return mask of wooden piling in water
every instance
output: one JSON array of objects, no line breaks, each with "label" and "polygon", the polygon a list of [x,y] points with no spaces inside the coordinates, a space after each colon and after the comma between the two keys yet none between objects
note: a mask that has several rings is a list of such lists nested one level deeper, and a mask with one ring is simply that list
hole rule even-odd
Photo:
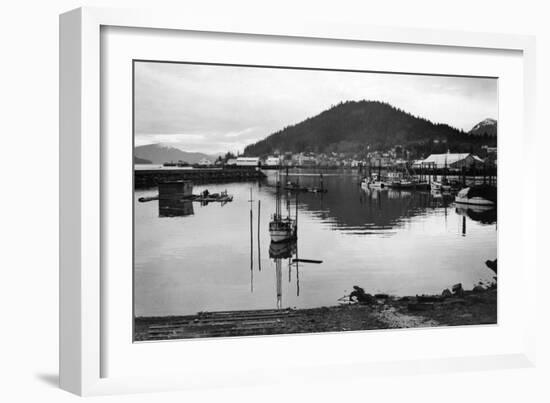
[{"label": "wooden piling in water", "polygon": [[260,218],[261,204],[261,200],[258,200],[258,224],[257,229],[258,235],[257,233],[258,240],[257,238],[258,248],[258,259],[259,271],[261,271],[261,259],[260,252],[261,254],[260,237]]},{"label": "wooden piling in water", "polygon": [[252,196],[252,187],[250,190],[250,244],[250,260],[251,282],[251,292],[253,292],[253,216],[252,201],[253,203]]}]

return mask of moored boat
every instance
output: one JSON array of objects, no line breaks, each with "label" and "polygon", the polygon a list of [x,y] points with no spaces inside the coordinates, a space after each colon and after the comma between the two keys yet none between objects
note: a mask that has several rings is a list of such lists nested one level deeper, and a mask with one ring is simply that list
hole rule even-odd
[{"label": "moored boat", "polygon": [[431,184],[431,190],[433,191],[446,192],[450,192],[451,190],[452,189],[450,184],[444,182],[432,181]]},{"label": "moored boat", "polygon": [[387,183],[383,182],[385,181],[378,180],[374,180],[374,181],[369,182],[368,186],[370,187],[368,188],[383,189],[387,187]]},{"label": "moored boat", "polygon": [[[269,225],[269,229],[271,241],[275,243],[284,242],[296,239],[297,235],[297,220],[290,217],[290,206],[287,217],[283,217],[281,211],[281,207],[280,186],[277,186],[276,195],[276,210]],[[296,207],[296,217],[297,219],[297,205]]]},{"label": "moored boat", "polygon": [[297,230],[296,221],[288,217],[287,218],[275,217],[274,215],[274,219],[270,222],[269,226],[270,236],[272,242],[277,243],[284,242],[292,240],[296,238]]},{"label": "moored boat", "polygon": [[383,189],[388,187],[387,183],[378,179],[377,175],[373,175],[373,177],[369,179],[368,177],[363,178],[361,182],[361,187],[364,189]]}]

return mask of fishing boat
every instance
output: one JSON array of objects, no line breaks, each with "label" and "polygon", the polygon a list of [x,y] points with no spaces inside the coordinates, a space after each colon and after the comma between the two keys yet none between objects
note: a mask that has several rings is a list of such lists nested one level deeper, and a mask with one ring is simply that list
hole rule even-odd
[{"label": "fishing boat", "polygon": [[296,238],[296,224],[295,220],[288,217],[286,218],[278,217],[278,218],[274,216],[273,220],[269,223],[269,229],[272,242],[276,243],[281,242],[285,242]]},{"label": "fishing boat", "polygon": [[432,191],[445,192],[450,192],[451,190],[451,185],[445,182],[439,182],[434,180],[434,181],[431,182],[431,189]]},{"label": "fishing boat", "polygon": [[[273,243],[286,242],[297,238],[297,220],[290,217],[290,207],[288,207],[288,212],[287,217],[283,217],[281,211],[281,207],[280,186],[277,186],[276,193],[276,210],[269,225],[269,229],[271,240]],[[296,219],[297,217],[297,208],[296,210]]]},{"label": "fishing boat", "polygon": [[455,198],[455,203],[460,204],[474,205],[481,206],[496,206],[497,202],[497,190],[495,186],[487,185],[480,185],[476,186],[467,187],[459,191],[459,192]]},{"label": "fishing boat", "polygon": [[391,188],[400,189],[412,189],[416,187],[416,183],[413,179],[408,170],[406,166],[397,171],[389,172],[386,176],[386,185]]},{"label": "fishing boat", "polygon": [[416,187],[416,183],[414,181],[404,178],[402,178],[395,181],[390,182],[388,186],[392,188],[401,189],[412,189]]},{"label": "fishing boat", "polygon": [[388,183],[386,181],[382,181],[381,164],[379,160],[378,169],[378,173],[371,173],[371,170],[369,166],[369,171],[370,175],[364,178],[361,183],[361,187],[365,189],[369,188],[370,189],[384,189],[388,187]]},{"label": "fishing boat", "polygon": [[448,181],[446,176],[447,170],[447,156],[445,156],[444,171],[444,173],[442,177],[440,182],[436,181],[437,180],[432,181],[431,185],[431,189],[435,191],[448,192],[452,191],[452,187],[451,185]]},{"label": "fishing boat", "polygon": [[[285,185],[284,184],[284,189],[288,191],[302,192],[317,193],[327,193],[327,189],[324,187],[323,176],[322,174],[319,175],[320,181],[320,186],[318,187],[312,186],[310,187],[302,186],[297,182],[295,182],[287,181]],[[287,173],[287,178],[288,176],[288,171]]]},{"label": "fishing boat", "polygon": [[362,182],[361,183],[361,187],[365,189],[373,189],[371,188],[379,189],[383,189],[388,187],[388,186],[387,182],[380,180],[378,175],[374,174],[372,174],[370,178],[367,177],[363,178]]}]

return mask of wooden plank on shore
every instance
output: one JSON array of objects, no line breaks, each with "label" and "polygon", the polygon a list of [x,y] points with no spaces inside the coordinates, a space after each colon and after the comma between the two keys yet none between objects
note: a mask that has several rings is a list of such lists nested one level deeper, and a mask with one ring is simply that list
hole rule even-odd
[{"label": "wooden plank on shore", "polygon": [[173,334],[169,334],[149,335],[147,340],[153,341],[157,341],[175,339],[209,338],[216,337],[231,337],[254,336],[259,335],[280,334],[285,333],[285,328],[277,327],[266,327],[268,328],[254,329],[248,329],[244,330],[242,329],[217,332],[189,332]]},{"label": "wooden plank on shore", "polygon": [[289,308],[287,309],[268,309],[246,310],[223,311],[209,311],[199,312],[198,315],[211,315],[232,314],[236,314],[259,313],[276,313],[293,312],[293,310]]},{"label": "wooden plank on shore", "polygon": [[278,312],[280,313],[275,312],[271,313],[268,312],[264,313],[255,313],[243,314],[237,313],[233,314],[213,315],[201,315],[196,318],[201,320],[222,318],[220,319],[231,318],[239,318],[262,317],[281,317],[295,314],[294,313],[288,312]]},{"label": "wooden plank on shore", "polygon": [[170,318],[163,322],[162,318],[158,318],[157,324],[152,324],[148,326],[148,340],[156,340],[178,338],[210,337],[229,336],[237,336],[259,334],[280,333],[287,325],[285,319],[295,316],[295,312],[290,309],[281,310],[279,309],[267,309],[263,310],[231,311],[202,312],[196,315],[181,317],[170,323]]},{"label": "wooden plank on shore", "polygon": [[153,330],[148,332],[149,337],[160,337],[181,336],[198,335],[205,336],[218,334],[223,335],[234,333],[259,332],[276,329],[282,329],[286,327],[276,323],[269,324],[261,323],[259,324],[252,324],[233,326],[200,327],[186,328],[185,327],[173,329],[157,330]]},{"label": "wooden plank on shore", "polygon": [[253,325],[258,324],[273,324],[282,323],[281,319],[274,319],[270,320],[257,320],[235,321],[211,322],[203,323],[205,322],[182,324],[153,325],[149,327],[149,330],[178,329],[183,328],[194,328],[221,327],[225,326],[229,327],[234,326]]}]

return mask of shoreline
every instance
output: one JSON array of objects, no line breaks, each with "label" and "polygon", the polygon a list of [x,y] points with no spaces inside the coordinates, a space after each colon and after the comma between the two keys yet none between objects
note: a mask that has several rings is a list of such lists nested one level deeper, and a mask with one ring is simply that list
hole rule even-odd
[{"label": "shoreline", "polygon": [[445,290],[442,295],[430,295],[397,297],[380,294],[368,297],[361,302],[354,302],[326,307],[299,309],[277,309],[243,311],[201,312],[195,315],[155,317],[136,317],[134,323],[134,341],[143,341],[222,337],[234,337],[266,335],[390,329],[430,327],[497,324],[497,286],[493,285],[487,288],[476,288],[470,291],[464,291],[461,287],[453,292]]}]

